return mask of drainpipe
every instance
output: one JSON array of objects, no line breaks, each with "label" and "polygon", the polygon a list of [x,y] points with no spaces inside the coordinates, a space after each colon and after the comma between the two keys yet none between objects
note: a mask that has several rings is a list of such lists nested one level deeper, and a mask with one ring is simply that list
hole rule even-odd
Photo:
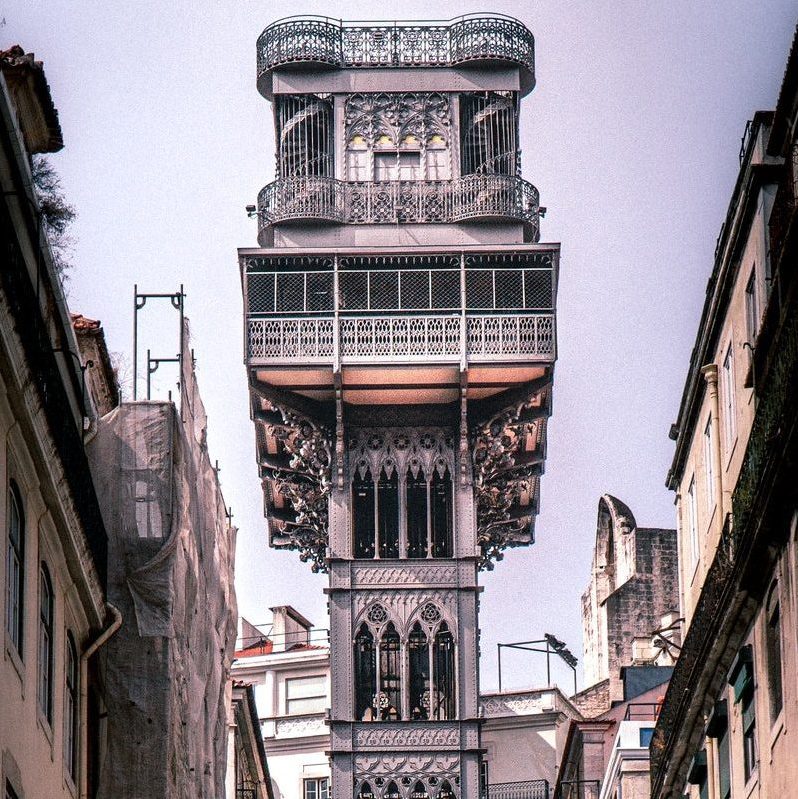
[{"label": "drainpipe", "polygon": [[122,616],[119,610],[108,601],[105,606],[113,618],[110,623],[86,649],[80,657],[80,674],[79,678],[80,692],[80,733],[79,737],[80,757],[80,799],[88,799],[88,667],[88,662],[92,655],[112,637],[120,629],[122,622]]},{"label": "drainpipe", "polygon": [[717,514],[716,524],[719,536],[723,528],[723,492],[721,468],[719,409],[718,380],[718,369],[716,364],[712,363],[702,367],[701,372],[704,377],[709,394],[711,414],[712,453],[714,480],[713,491]]}]

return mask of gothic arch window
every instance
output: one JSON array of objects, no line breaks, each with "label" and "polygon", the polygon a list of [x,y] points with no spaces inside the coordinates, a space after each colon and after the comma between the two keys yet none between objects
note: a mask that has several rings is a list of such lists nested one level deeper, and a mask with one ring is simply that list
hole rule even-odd
[{"label": "gothic arch window", "polygon": [[373,699],[377,692],[376,651],[374,637],[368,625],[364,622],[356,635],[354,647],[356,718],[363,721],[374,720]]},{"label": "gothic arch window", "polygon": [[300,95],[279,95],[275,98],[276,106],[276,123],[278,143],[278,167],[280,178],[306,177],[333,177],[333,154],[334,150],[333,133],[333,108],[331,98],[312,94]]},{"label": "gothic arch window", "polygon": [[361,786],[359,791],[358,791],[356,799],[375,799],[375,797],[371,787],[368,782],[364,782]]},{"label": "gothic arch window", "polygon": [[453,637],[446,622],[442,622],[434,638],[432,655],[433,665],[433,690],[432,694],[433,706],[432,717],[437,720],[450,720],[456,718],[455,685],[455,646]]},{"label": "gothic arch window", "polygon": [[381,558],[398,558],[399,554],[399,484],[397,470],[393,464],[387,464],[381,469],[378,487],[378,519],[379,553]]},{"label": "gothic arch window", "polygon": [[386,181],[447,180],[451,177],[449,139],[450,121],[448,96],[440,93],[356,93],[347,98],[345,105],[346,174],[349,181]]},{"label": "gothic arch window", "polygon": [[383,794],[383,799],[401,799],[401,795],[398,787],[395,781],[391,781],[388,785]]},{"label": "gothic arch window", "polygon": [[375,488],[370,469],[366,468],[365,470],[356,469],[352,490],[353,500],[352,505],[354,536],[354,553],[356,558],[373,558],[375,554]]},{"label": "gothic arch window", "polygon": [[441,474],[439,467],[434,470],[430,486],[431,504],[430,519],[433,553],[435,557],[447,558],[452,556],[452,479],[447,466]]},{"label": "gothic arch window", "polygon": [[401,718],[401,646],[399,636],[392,622],[389,622],[382,635],[379,645],[379,677],[378,690],[376,698],[376,708],[379,719],[383,721],[397,720]]},{"label": "gothic arch window", "polygon": [[447,780],[444,780],[442,784],[438,795],[438,799],[456,799],[456,796],[450,784]]},{"label": "gothic arch window", "polygon": [[407,536],[407,558],[426,558],[428,550],[428,482],[423,470],[417,467],[414,475],[412,466],[408,468],[405,482],[406,488],[406,502],[407,510],[406,514]]},{"label": "gothic arch window", "polygon": [[430,699],[430,651],[428,638],[420,623],[416,622],[413,626],[408,638],[409,696],[410,720],[425,720],[429,719]]},{"label": "gothic arch window", "polygon": [[417,781],[410,794],[410,799],[429,799],[429,794],[423,782]]},{"label": "gothic arch window", "polygon": [[351,443],[350,458],[354,465],[352,477],[352,518],[353,554],[355,558],[452,558],[454,550],[454,492],[452,475],[454,462],[451,440],[443,431],[421,430],[417,431],[365,430]]}]

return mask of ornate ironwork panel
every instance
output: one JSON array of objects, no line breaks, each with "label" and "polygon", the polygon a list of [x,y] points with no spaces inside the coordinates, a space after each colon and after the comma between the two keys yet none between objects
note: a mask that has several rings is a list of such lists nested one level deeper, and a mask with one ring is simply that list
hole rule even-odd
[{"label": "ornate ironwork panel", "polygon": [[516,19],[496,14],[486,15],[467,15],[454,20],[420,24],[397,23],[361,25],[322,17],[295,17],[269,25],[259,37],[257,45],[257,68],[259,77],[281,65],[300,62],[319,63],[340,67],[387,67],[446,66],[477,60],[502,60],[514,63],[534,72],[534,39],[530,31]]}]

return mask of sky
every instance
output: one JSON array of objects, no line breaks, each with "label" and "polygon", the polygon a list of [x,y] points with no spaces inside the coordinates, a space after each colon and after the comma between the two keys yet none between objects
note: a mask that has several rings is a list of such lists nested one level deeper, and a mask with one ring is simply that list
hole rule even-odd
[{"label": "sky", "polygon": [[[667,432],[677,413],[717,237],[738,171],[740,136],[755,111],[774,107],[798,13],[796,0],[635,2],[631,0],[564,3],[560,0],[519,3],[495,0],[489,6],[469,1],[440,9],[436,17],[490,9],[520,18],[535,34],[537,87],[521,104],[523,176],[537,186],[547,210],[540,241],[562,243],[558,305],[558,359],[536,544],[511,552],[485,577],[481,602],[482,690],[497,688],[496,644],[556,635],[582,658],[581,595],[589,581],[598,499],[607,492],[629,504],[640,526],[675,527],[673,496],[663,485],[674,449]],[[325,576],[313,575],[295,554],[268,549],[243,362],[242,306],[236,247],[256,245],[256,224],[244,211],[275,171],[271,108],[255,89],[255,41],[264,26],[294,12],[358,19],[427,19],[431,4],[417,0],[384,3],[254,2],[239,0],[108,2],[73,0],[0,1],[0,47],[18,43],[43,61],[63,130],[66,148],[51,159],[77,212],[68,296],[71,309],[101,320],[129,392],[132,373],[133,290],[171,293],[184,284],[200,387],[208,413],[210,458],[218,460],[223,491],[239,528],[235,578],[240,613],[255,623],[268,621],[270,606],[292,604],[320,627],[326,627]],[[151,301],[140,316],[141,351],[168,358],[177,351],[177,317],[165,304]],[[545,685],[545,661],[537,655],[502,652],[504,688]],[[168,363],[155,376],[159,399],[169,388]],[[553,679],[569,691],[572,677],[565,667],[555,667]]]}]

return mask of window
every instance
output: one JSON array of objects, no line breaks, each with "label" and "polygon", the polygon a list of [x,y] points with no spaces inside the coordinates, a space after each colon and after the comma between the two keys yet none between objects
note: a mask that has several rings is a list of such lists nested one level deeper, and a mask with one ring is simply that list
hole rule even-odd
[{"label": "window", "polygon": [[[355,558],[378,558],[396,559],[400,557],[417,558],[451,558],[453,553],[453,487],[450,469],[445,465],[435,465],[428,476],[418,463],[411,464],[401,476],[395,464],[386,462],[380,469],[379,478],[375,485],[370,467],[360,463],[356,469],[352,485],[352,523]],[[404,549],[399,546],[405,532]]]},{"label": "window", "polygon": [[[449,154],[444,142],[441,147],[436,145],[431,141],[427,144],[426,155],[426,179],[434,181],[445,180],[450,180],[450,173]],[[444,140],[439,136],[432,139],[436,138]]]},{"label": "window", "polygon": [[421,163],[419,151],[398,151],[379,151],[374,153],[375,181],[393,181],[397,180],[412,181],[421,179]]},{"label": "window", "polygon": [[745,294],[745,304],[746,324],[747,340],[753,346],[756,339],[759,327],[760,315],[758,297],[756,282],[756,266],[754,265],[752,269],[746,285]]},{"label": "window", "polygon": [[643,727],[639,729],[639,744],[641,748],[649,748],[652,738],[653,738],[654,728],[647,727]]},{"label": "window", "polygon": [[450,720],[456,718],[455,697],[455,674],[454,643],[453,638],[445,622],[441,625],[434,639],[433,654],[433,670],[434,684],[432,717],[437,720]]},{"label": "window", "polygon": [[326,708],[327,703],[326,694],[326,675],[316,675],[308,677],[286,679],[286,712],[290,715],[299,714],[322,713]]},{"label": "window", "polygon": [[77,778],[78,732],[79,707],[78,702],[78,657],[72,634],[67,631],[67,639],[65,657],[64,741],[63,751],[65,764],[68,773],[74,782]]},{"label": "window", "polygon": [[489,787],[489,765],[487,759],[483,757],[483,758],[480,762],[480,796],[487,796]]},{"label": "window", "polygon": [[7,518],[8,530],[6,569],[6,629],[12,644],[19,656],[23,658],[23,624],[25,523],[23,506],[17,485],[12,481],[9,486]]},{"label": "window", "polygon": [[369,783],[364,781],[357,795],[359,799],[375,799],[374,794]]},{"label": "window", "polygon": [[687,493],[687,508],[691,553],[691,563],[694,567],[697,562],[699,555],[699,545],[697,519],[696,490],[695,476],[692,476]]},{"label": "window", "polygon": [[746,782],[750,779],[757,765],[756,724],[756,717],[753,663],[753,651],[751,645],[747,644],[740,649],[732,665],[728,682],[733,686],[734,698],[735,703],[740,703],[742,720],[743,744],[743,756],[744,774]]},{"label": "window", "polygon": [[369,152],[365,149],[347,149],[347,180],[355,182],[361,182],[370,180],[369,169]]},{"label": "window", "polygon": [[717,781],[719,792],[719,799],[729,799],[731,788],[731,777],[729,747],[728,706],[727,702],[724,698],[716,703],[707,725],[706,737],[716,739],[717,761]]},{"label": "window", "polygon": [[42,562],[40,571],[39,616],[38,673],[38,696],[39,706],[47,721],[52,725],[53,712],[53,633],[54,597],[51,580],[46,565]]},{"label": "window", "polygon": [[768,599],[765,630],[768,690],[770,720],[771,726],[775,723],[781,711],[783,704],[782,666],[782,654],[780,620],[780,609],[778,597],[778,584],[774,584]]},{"label": "window", "polygon": [[305,779],[303,782],[303,799],[329,799],[329,780],[326,778],[319,778]]},{"label": "window", "polygon": [[373,699],[377,692],[376,667],[376,651],[374,643],[374,638],[368,626],[364,623],[360,628],[355,639],[355,685],[356,693],[355,718],[362,721],[370,721],[374,719],[374,712],[372,706]]},{"label": "window", "polygon": [[710,416],[706,424],[704,431],[704,461],[706,481],[705,483],[706,501],[706,506],[708,514],[710,516],[715,504],[714,489],[714,479],[713,452],[712,417]]},{"label": "window", "polygon": [[379,653],[379,680],[378,693],[376,699],[376,709],[379,719],[391,721],[401,719],[400,638],[393,624],[389,622],[380,640]]},{"label": "window", "polygon": [[732,342],[728,347],[723,361],[722,378],[722,385],[724,409],[724,427],[726,452],[730,452],[736,436],[736,412],[734,378],[734,368]]},{"label": "window", "polygon": [[428,639],[419,622],[416,622],[411,631],[408,641],[408,652],[410,683],[409,685],[410,713],[411,720],[425,720],[429,719],[430,701],[430,661]]}]

